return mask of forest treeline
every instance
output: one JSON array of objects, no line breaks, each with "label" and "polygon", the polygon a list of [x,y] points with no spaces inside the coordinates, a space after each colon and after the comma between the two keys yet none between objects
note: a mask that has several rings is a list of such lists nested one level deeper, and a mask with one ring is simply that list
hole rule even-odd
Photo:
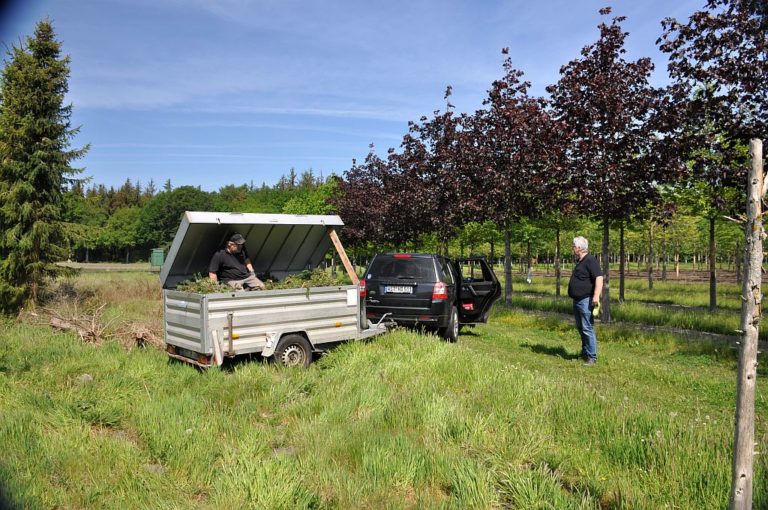
[{"label": "forest treeline", "polygon": [[190,185],[175,187],[167,179],[159,191],[152,180],[145,185],[129,178],[118,188],[101,185],[89,185],[77,180],[63,195],[63,227],[66,233],[69,260],[90,262],[103,261],[133,261],[148,260],[150,251],[155,248],[168,249],[184,211],[217,211],[300,214],[327,214],[334,210],[330,200],[335,181],[316,174],[311,169],[298,173],[292,169],[274,185],[260,184],[227,185],[214,192],[207,192]]}]

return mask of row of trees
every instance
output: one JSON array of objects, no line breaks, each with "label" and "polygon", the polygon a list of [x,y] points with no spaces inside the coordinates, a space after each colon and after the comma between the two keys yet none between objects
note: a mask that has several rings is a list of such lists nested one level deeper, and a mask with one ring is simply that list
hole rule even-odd
[{"label": "row of trees", "polygon": [[[603,270],[608,271],[612,252],[610,230],[614,226],[619,233],[620,290],[623,294],[624,229],[630,221],[666,227],[680,211],[708,218],[710,235],[711,308],[716,307],[715,226],[717,219],[743,207],[748,138],[765,135],[768,62],[763,11],[743,1],[712,0],[684,24],[672,19],[663,20],[664,31],[657,44],[669,57],[670,86],[655,88],[648,81],[654,66],[648,57],[629,62],[624,58],[627,33],[620,28],[624,18],[616,17],[599,25],[600,39],[583,49],[580,56],[560,68],[560,80],[547,88],[548,97],[532,97],[529,84],[507,55],[502,78],[492,83],[482,109],[472,114],[457,114],[450,103],[450,86],[446,92],[446,108],[410,124],[398,151],[391,147],[384,158],[371,151],[363,163],[355,163],[345,175],[338,207],[356,242],[373,241],[398,245],[411,242],[426,234],[436,234],[445,246],[452,234],[472,220],[481,224],[489,220],[502,227],[505,238],[507,297],[511,292],[510,242],[514,227],[524,220],[551,225],[556,234],[556,257],[560,259],[560,230],[569,229],[574,218],[585,216],[602,224],[602,260]],[[610,280],[606,277],[602,309],[603,320],[610,320]],[[608,7],[600,14],[611,15]]]}]

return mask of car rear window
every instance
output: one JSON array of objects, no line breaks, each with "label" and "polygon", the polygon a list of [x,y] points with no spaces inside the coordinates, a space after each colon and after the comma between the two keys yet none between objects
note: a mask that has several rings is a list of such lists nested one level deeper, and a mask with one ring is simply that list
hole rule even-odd
[{"label": "car rear window", "polygon": [[428,258],[405,258],[377,257],[373,261],[368,271],[368,278],[418,279],[432,281],[435,279],[435,273],[433,261]]}]

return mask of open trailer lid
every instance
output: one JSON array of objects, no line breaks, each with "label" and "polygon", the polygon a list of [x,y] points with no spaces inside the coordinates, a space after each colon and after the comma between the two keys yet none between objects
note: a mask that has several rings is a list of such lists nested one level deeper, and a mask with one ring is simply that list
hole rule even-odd
[{"label": "open trailer lid", "polygon": [[246,238],[245,248],[257,274],[268,273],[276,278],[281,279],[290,274],[318,266],[332,243],[326,227],[342,227],[343,223],[338,215],[304,215],[204,212],[188,212],[184,214],[160,274],[162,288],[175,288],[178,283],[192,278],[197,274],[207,275],[209,262],[213,254],[224,246],[231,235],[238,232]]}]

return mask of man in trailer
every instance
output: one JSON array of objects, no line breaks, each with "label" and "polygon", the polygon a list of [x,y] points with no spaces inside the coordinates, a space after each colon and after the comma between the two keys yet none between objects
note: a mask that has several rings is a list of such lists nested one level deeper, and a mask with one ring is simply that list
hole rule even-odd
[{"label": "man in trailer", "polygon": [[265,290],[265,284],[256,277],[253,266],[244,249],[245,239],[240,233],[234,233],[227,242],[225,247],[214,254],[209,265],[209,278],[215,282],[219,281],[228,285],[237,291],[250,290]]}]

